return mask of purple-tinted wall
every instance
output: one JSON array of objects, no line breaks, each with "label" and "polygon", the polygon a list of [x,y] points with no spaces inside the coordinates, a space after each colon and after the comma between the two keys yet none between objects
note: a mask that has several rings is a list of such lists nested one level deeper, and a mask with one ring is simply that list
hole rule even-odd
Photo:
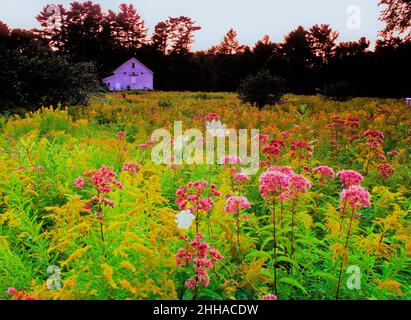
[{"label": "purple-tinted wall", "polygon": [[141,89],[152,90],[154,89],[153,82],[153,72],[145,66],[139,61],[135,58],[133,58],[128,61],[115,70],[113,75],[107,78],[103,79],[103,81],[108,87],[110,91],[114,91],[132,89]]}]

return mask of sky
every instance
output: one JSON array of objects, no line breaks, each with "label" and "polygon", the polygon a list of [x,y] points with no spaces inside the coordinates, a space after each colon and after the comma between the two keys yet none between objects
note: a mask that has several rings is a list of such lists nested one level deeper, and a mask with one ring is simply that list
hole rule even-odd
[{"label": "sky", "polygon": [[[308,28],[313,25],[323,23],[328,24],[341,35],[337,41],[354,41],[364,36],[373,42],[378,38],[378,31],[384,28],[384,24],[378,20],[381,9],[378,5],[379,0],[99,0],[92,1],[101,4],[103,10],[113,9],[117,10],[120,3],[132,3],[146,22],[146,26],[152,31],[157,22],[165,20],[170,16],[178,16],[183,15],[193,18],[203,29],[196,32],[193,50],[205,50],[220,42],[225,34],[230,28],[234,28],[238,33],[238,38],[241,43],[251,46],[265,35],[269,35],[272,41],[279,42],[283,41],[285,35],[300,25]],[[0,0],[0,21],[4,22],[11,28],[24,28],[28,29],[40,27],[35,18],[45,5],[53,3],[63,3],[67,9],[71,0]]]}]

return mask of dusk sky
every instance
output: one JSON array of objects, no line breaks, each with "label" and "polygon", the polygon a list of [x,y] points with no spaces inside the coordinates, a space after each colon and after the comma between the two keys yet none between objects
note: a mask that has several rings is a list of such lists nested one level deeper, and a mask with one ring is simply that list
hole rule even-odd
[{"label": "dusk sky", "polygon": [[[286,34],[299,25],[306,27],[323,23],[329,24],[340,33],[339,41],[358,40],[362,35],[374,42],[378,36],[378,31],[382,29],[384,24],[378,20],[380,9],[377,5],[379,0],[252,0],[122,0],[101,0],[93,2],[102,4],[103,10],[112,9],[117,9],[120,3],[133,3],[151,31],[157,22],[164,20],[169,16],[177,16],[184,15],[193,18],[203,29],[195,34],[196,41],[193,46],[194,50],[207,49],[220,42],[225,33],[231,28],[237,29],[240,42],[251,46],[267,33],[273,41],[280,42]],[[35,17],[45,5],[52,3],[63,3],[67,8],[72,0],[0,0],[0,20],[8,24],[10,28],[25,28],[29,29],[39,27]],[[347,27],[350,15],[347,11],[352,5],[361,10],[361,27],[357,29]]]}]

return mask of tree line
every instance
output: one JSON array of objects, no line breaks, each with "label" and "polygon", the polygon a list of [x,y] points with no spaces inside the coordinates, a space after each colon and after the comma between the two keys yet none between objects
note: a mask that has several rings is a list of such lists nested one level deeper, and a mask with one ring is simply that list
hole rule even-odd
[{"label": "tree line", "polygon": [[[67,9],[62,5],[46,5],[36,18],[41,28],[31,30],[11,29],[4,23],[0,22],[0,57],[3,63],[0,67],[0,98],[3,104],[15,104],[26,106],[30,104],[80,103],[88,99],[87,93],[96,88],[99,79],[109,75],[118,66],[133,55],[155,72],[155,88],[159,90],[236,91],[244,78],[262,71],[267,72],[279,79],[287,92],[302,94],[321,93],[331,97],[343,96],[403,97],[409,94],[411,70],[410,66],[411,46],[411,3],[406,0],[380,0],[380,4],[385,6],[380,19],[386,22],[386,27],[381,33],[382,38],[376,41],[375,49],[370,49],[370,41],[365,38],[349,42],[338,42],[339,34],[327,24],[317,24],[307,29],[299,26],[286,35],[281,43],[273,42],[267,35],[250,47],[239,43],[236,30],[231,29],[222,37],[222,41],[208,50],[193,52],[191,48],[197,31],[201,29],[197,22],[187,16],[171,17],[158,23],[150,36],[144,20],[133,5],[121,4],[118,11],[103,12],[100,5],[91,1],[72,2]],[[41,87],[37,82],[44,77]],[[84,88],[78,93],[73,89]]]}]

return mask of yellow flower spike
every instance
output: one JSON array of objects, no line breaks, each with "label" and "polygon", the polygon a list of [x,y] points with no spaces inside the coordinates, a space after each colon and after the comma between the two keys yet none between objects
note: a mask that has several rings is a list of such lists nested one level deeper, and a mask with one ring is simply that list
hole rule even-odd
[{"label": "yellow flower spike", "polygon": [[141,252],[147,255],[150,255],[151,254],[151,250],[144,246],[139,244],[133,244],[128,247],[129,249],[133,249],[139,252]]},{"label": "yellow flower spike", "polygon": [[105,277],[109,283],[110,285],[113,289],[117,289],[118,287],[113,278],[113,271],[112,267],[105,263],[101,265],[102,269],[103,269],[103,273]]},{"label": "yellow flower spike", "polygon": [[61,267],[63,267],[69,264],[69,263],[77,258],[78,258],[85,254],[89,249],[89,247],[87,246],[83,248],[81,248],[77,250],[73,253],[70,255],[68,259],[61,263]]},{"label": "yellow flower spike", "polygon": [[124,258],[128,258],[129,256],[124,250],[124,249],[120,247],[119,249],[118,247],[118,254],[120,254],[120,256]]},{"label": "yellow flower spike", "polygon": [[120,283],[121,285],[124,289],[129,291],[135,295],[137,293],[137,289],[131,286],[131,285],[127,280],[123,279],[124,280],[120,280]]},{"label": "yellow flower spike", "polygon": [[126,232],[125,235],[126,238],[130,238],[136,240],[140,242],[144,242],[144,240],[140,237],[138,236],[134,233],[130,232]]},{"label": "yellow flower spike", "polygon": [[52,247],[51,247],[47,250],[49,253],[58,249],[62,249],[67,246],[68,242],[66,241],[64,241],[60,243]]},{"label": "yellow flower spike", "polygon": [[388,280],[376,280],[380,283],[379,284],[377,287],[379,289],[386,289],[390,294],[397,295],[403,295],[403,292],[401,288],[401,284],[399,282],[392,280],[386,279]]},{"label": "yellow flower spike", "polygon": [[137,271],[136,270],[136,269],[130,262],[126,261],[123,261],[119,264],[123,267],[133,272]]}]

